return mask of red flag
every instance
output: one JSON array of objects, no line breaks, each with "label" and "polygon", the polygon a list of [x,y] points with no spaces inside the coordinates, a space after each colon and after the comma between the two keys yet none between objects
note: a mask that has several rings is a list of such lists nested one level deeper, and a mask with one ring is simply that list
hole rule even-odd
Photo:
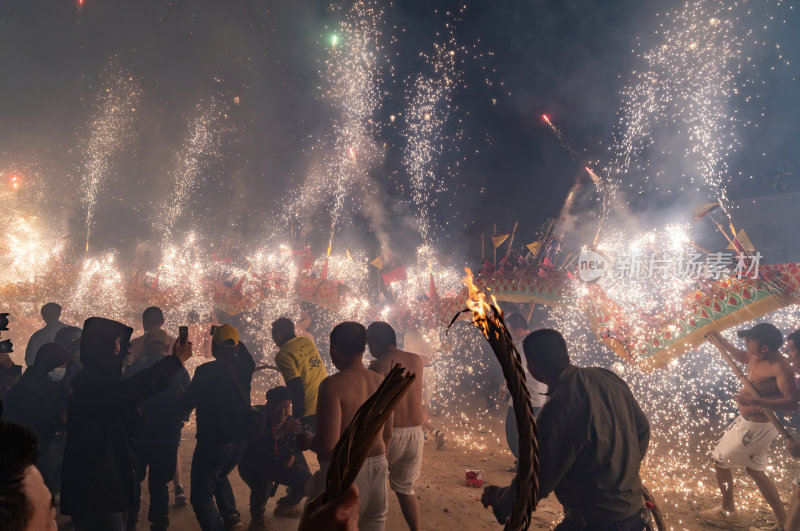
[{"label": "red flag", "polygon": [[393,282],[407,279],[406,271],[404,266],[401,266],[389,272],[382,275],[383,281],[387,286]]}]

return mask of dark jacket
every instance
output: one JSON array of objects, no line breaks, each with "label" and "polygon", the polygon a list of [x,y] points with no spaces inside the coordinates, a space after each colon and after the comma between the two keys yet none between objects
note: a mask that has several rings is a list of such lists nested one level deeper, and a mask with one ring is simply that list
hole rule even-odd
[{"label": "dark jacket", "polygon": [[0,366],[0,399],[2,399],[9,390],[17,383],[20,378],[22,373],[22,369],[21,365],[13,364],[13,363],[6,369]]},{"label": "dark jacket", "polygon": [[[171,379],[183,366],[176,356],[168,356],[129,379],[121,380],[122,368],[132,332],[131,328],[111,320],[95,317],[85,321],[81,338],[80,357],[83,369],[72,382],[72,392],[69,401],[66,444],[62,474],[61,512],[65,514],[108,514],[125,510],[132,504],[134,480],[131,439],[136,433],[139,404],[168,386]],[[116,337],[121,337],[120,355],[112,355]]]},{"label": "dark jacket", "polygon": [[56,333],[67,325],[58,320],[53,323],[47,324],[41,329],[35,332],[32,335],[27,344],[25,354],[25,360],[27,367],[33,367],[39,348],[43,345],[54,341]]},{"label": "dark jacket", "polygon": [[[141,430],[137,437],[135,448],[164,444],[177,446],[180,440],[181,432],[185,419],[182,411],[179,407],[179,400],[190,384],[190,377],[185,368],[181,368],[172,378],[168,387],[150,398],[143,402],[140,409],[144,417]],[[126,369],[123,375],[123,379],[131,378],[142,371],[151,367],[156,363],[164,359],[164,355],[144,354]]]},{"label": "dark jacket", "polygon": [[72,360],[63,346],[54,343],[47,343],[40,348],[33,366],[28,368],[17,383],[4,397],[5,419],[27,427],[37,435],[40,452],[49,445],[56,432],[64,429],[63,416],[67,408],[67,390],[63,381],[52,381],[47,374],[52,370]]},{"label": "dark jacket", "polygon": [[185,410],[196,409],[197,428],[196,433],[196,440],[213,444],[220,444],[247,440],[250,423],[250,391],[255,362],[244,344],[240,343],[236,357],[218,356],[216,360],[201,365],[196,368],[191,384],[182,398],[182,403]]},{"label": "dark jacket", "polygon": [[238,468],[240,476],[249,485],[262,481],[267,482],[279,480],[281,473],[280,461],[291,455],[297,455],[299,452],[294,445],[289,445],[286,437],[276,441],[273,434],[274,420],[274,415],[266,405],[259,405],[252,408],[265,418],[265,431],[258,437],[249,437],[247,448],[240,461]]},{"label": "dark jacket", "polygon": [[[544,498],[554,491],[564,510],[566,520],[577,526],[602,525],[620,521],[631,517],[642,509],[643,502],[639,469],[649,444],[650,429],[648,421],[626,383],[611,371],[599,368],[579,368],[571,365],[557,376],[557,383],[550,388],[551,394],[537,417],[540,467],[539,475],[540,497]],[[516,486],[513,482],[511,487],[503,489],[493,509],[499,522],[503,524],[509,515],[514,501]]]}]

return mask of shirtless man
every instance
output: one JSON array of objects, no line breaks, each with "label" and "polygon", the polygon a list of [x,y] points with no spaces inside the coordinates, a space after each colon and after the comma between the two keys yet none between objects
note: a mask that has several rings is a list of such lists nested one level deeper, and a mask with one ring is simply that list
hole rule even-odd
[{"label": "shirtless man", "polygon": [[747,365],[747,377],[763,398],[755,398],[743,389],[736,397],[739,406],[740,414],[724,432],[712,454],[718,483],[722,496],[722,505],[700,513],[701,518],[711,524],[723,527],[733,525],[736,518],[734,500],[732,467],[744,467],[774,512],[779,530],[783,529],[787,516],[777,488],[765,473],[767,465],[767,450],[780,433],[768,420],[762,408],[772,410],[795,410],[800,399],[800,394],[793,380],[793,371],[788,361],[777,351],[783,343],[782,333],[773,325],[768,323],[759,323],[751,329],[738,331],[737,335],[745,340],[746,350],[739,349],[726,340],[717,332],[712,332],[727,352],[739,362]]},{"label": "shirtless man", "polygon": [[[297,436],[297,446],[301,451],[312,450],[317,454],[320,465],[320,469],[312,480],[313,485],[310,499],[322,492],[334,447],[359,408],[377,389],[385,378],[363,367],[363,356],[366,346],[366,330],[363,325],[353,322],[343,322],[334,327],[330,335],[330,354],[334,365],[340,372],[327,377],[321,382],[318,392],[317,433],[304,432]],[[385,480],[388,474],[387,449],[392,437],[392,418],[391,415],[384,426],[383,437],[376,437],[365,461],[355,481],[361,503],[359,514],[359,530],[381,531],[385,528],[388,506]]]},{"label": "shirtless man", "polygon": [[419,355],[399,350],[396,345],[396,334],[391,326],[384,322],[374,322],[367,328],[367,343],[371,354],[376,360],[369,368],[385,377],[396,363],[400,363],[404,368],[417,375],[409,390],[396,407],[394,411],[393,432],[388,454],[389,466],[389,483],[392,490],[396,493],[402,513],[410,529],[416,531],[420,528],[420,512],[418,500],[414,492],[413,485],[420,475],[424,443],[424,437],[422,425],[425,419],[422,404],[423,363]]}]

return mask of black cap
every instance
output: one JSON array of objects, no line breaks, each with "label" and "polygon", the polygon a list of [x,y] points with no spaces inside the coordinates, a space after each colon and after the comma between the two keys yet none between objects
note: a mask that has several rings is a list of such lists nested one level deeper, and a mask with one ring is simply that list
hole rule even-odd
[{"label": "black cap", "polygon": [[737,331],[738,337],[745,339],[756,339],[760,343],[769,347],[774,350],[779,349],[783,343],[783,336],[779,329],[770,323],[759,323],[750,329]]},{"label": "black cap", "polygon": [[268,403],[278,403],[282,402],[291,401],[292,399],[291,393],[287,387],[283,386],[278,386],[271,389],[266,392],[266,398]]}]

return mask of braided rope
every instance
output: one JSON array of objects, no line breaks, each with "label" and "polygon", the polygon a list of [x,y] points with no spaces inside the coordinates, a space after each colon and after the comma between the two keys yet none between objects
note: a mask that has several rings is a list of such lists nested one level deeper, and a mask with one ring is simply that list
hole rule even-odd
[{"label": "braided rope", "polygon": [[[493,303],[489,305],[491,311],[483,315],[473,314],[472,324],[479,328],[487,339],[500,364],[510,393],[512,397],[519,438],[519,450],[516,497],[509,517],[504,527],[505,531],[523,531],[529,528],[532,514],[539,500],[539,471],[538,432],[531,404],[529,391],[520,355],[505,324],[502,311]],[[463,313],[472,311],[465,309],[453,318],[450,325]]]}]

